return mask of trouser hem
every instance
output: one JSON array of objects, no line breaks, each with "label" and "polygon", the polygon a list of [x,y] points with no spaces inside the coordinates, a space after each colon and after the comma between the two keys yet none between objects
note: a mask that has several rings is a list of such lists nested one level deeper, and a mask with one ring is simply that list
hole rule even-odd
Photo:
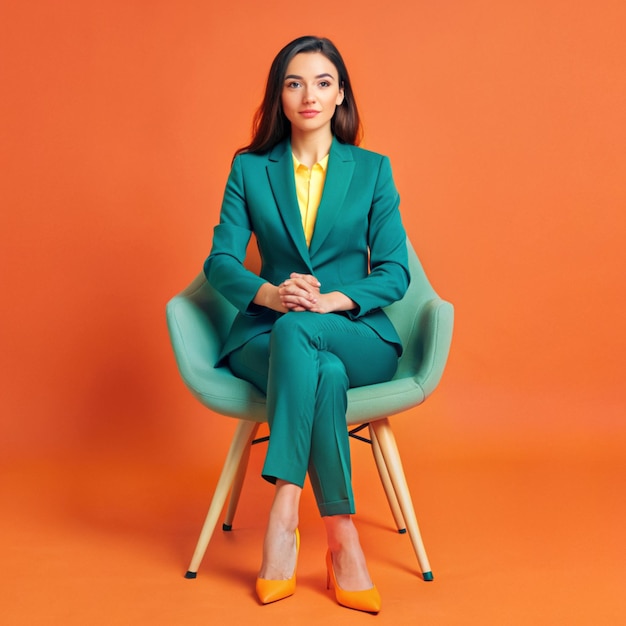
[{"label": "trouser hem", "polygon": [[300,472],[295,469],[291,471],[287,470],[283,467],[280,471],[273,471],[271,467],[269,467],[267,463],[261,474],[264,479],[272,484],[276,484],[279,479],[289,483],[294,484],[301,488],[304,488],[305,477],[302,477]]},{"label": "trouser hem", "polygon": [[318,503],[318,508],[322,517],[340,515],[355,515],[355,504],[348,499],[343,499],[338,501]]}]

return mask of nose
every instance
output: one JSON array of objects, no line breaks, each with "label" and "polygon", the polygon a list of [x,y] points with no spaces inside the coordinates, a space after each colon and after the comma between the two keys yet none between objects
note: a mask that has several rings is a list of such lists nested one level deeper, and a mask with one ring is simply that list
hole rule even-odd
[{"label": "nose", "polygon": [[316,98],[315,99],[314,89],[308,86],[304,88],[303,95],[303,102],[308,103],[314,102]]}]

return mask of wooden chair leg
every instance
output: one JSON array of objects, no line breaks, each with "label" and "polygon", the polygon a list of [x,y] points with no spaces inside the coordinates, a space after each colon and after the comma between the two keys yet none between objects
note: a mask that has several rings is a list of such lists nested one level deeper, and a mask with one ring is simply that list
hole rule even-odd
[{"label": "wooden chair leg", "polygon": [[372,450],[378,472],[397,528],[399,533],[406,533],[406,526],[391,479],[374,430],[370,423],[369,430]]},{"label": "wooden chair leg", "polygon": [[222,528],[225,532],[232,530],[233,521],[237,508],[246,474],[252,446],[252,441],[256,436],[260,424],[256,423],[255,427],[250,435],[250,439],[248,444],[244,450],[234,480],[227,510]]},{"label": "wooden chair leg", "polygon": [[411,498],[395,439],[388,418],[370,422],[379,445],[405,521],[407,529],[425,581],[433,581],[433,576],[420,533]]},{"label": "wooden chair leg", "polygon": [[221,474],[215,489],[211,503],[188,570],[184,577],[189,578],[195,578],[199,567],[215,528],[216,523],[232,485],[243,456],[249,448],[258,424],[252,421],[240,420],[238,424],[225,461]]}]

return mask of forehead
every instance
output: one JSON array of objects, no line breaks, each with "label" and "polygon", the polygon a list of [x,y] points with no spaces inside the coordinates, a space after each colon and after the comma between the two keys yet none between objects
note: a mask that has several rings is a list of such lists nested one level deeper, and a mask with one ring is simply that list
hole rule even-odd
[{"label": "forehead", "polygon": [[329,74],[337,79],[338,71],[334,64],[325,56],[319,52],[306,52],[295,55],[288,65],[286,71],[286,75],[295,75],[305,77],[313,77],[325,74]]}]

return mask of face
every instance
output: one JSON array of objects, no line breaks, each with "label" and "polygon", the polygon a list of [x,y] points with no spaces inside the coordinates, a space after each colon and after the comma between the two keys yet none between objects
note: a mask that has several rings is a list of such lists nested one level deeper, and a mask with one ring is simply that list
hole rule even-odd
[{"label": "face", "polygon": [[333,63],[321,53],[316,52],[298,54],[292,59],[287,68],[281,96],[283,109],[286,117],[291,123],[292,133],[305,133],[323,131],[331,132],[331,120],[335,112],[335,108],[342,103],[344,96],[343,88],[339,83],[338,71]]}]

